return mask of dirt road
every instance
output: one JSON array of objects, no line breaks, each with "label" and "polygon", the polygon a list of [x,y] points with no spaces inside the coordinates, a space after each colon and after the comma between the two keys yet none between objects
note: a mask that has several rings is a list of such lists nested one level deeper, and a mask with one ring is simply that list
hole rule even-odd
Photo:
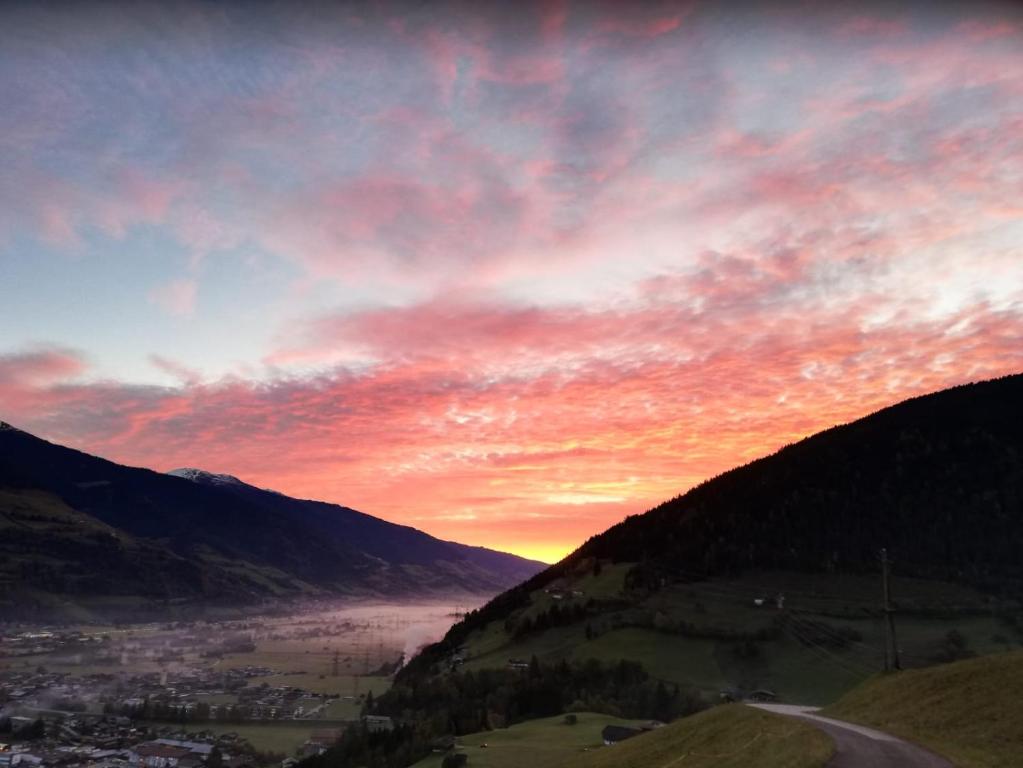
[{"label": "dirt road", "polygon": [[836,751],[826,768],[954,768],[951,762],[922,748],[888,734],[862,726],[819,716],[816,708],[777,704],[749,704],[754,707],[767,711],[804,720],[828,734],[835,741]]}]

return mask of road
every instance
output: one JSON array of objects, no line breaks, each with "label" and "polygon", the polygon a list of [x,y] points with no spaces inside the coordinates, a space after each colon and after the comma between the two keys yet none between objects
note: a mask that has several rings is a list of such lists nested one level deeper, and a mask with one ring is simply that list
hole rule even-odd
[{"label": "road", "polygon": [[836,751],[826,768],[954,768],[951,762],[920,747],[888,734],[862,726],[828,718],[816,714],[818,708],[778,704],[748,704],[754,707],[767,711],[804,720],[828,734],[835,741]]}]

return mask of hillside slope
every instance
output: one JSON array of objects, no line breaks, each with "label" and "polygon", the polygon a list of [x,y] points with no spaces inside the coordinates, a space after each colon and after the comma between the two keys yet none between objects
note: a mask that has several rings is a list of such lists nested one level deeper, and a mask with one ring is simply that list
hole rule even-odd
[{"label": "hillside slope", "polygon": [[[886,546],[895,559],[895,589],[904,659],[917,667],[967,652],[986,652],[1020,646],[1023,636],[1012,618],[1019,612],[1023,581],[1023,376],[1014,376],[909,400],[847,425],[830,429],[714,479],[642,515],[633,516],[588,541],[566,559],[498,597],[453,628],[441,644],[429,650],[403,674],[409,677],[442,669],[457,652],[471,670],[503,665],[511,658],[625,658],[643,663],[654,677],[697,688],[714,698],[720,690],[766,687],[798,703],[826,703],[878,670],[882,662],[884,631],[877,550]],[[946,639],[954,628],[966,646],[950,647]]]},{"label": "hillside slope", "polygon": [[289,595],[401,596],[452,593],[491,594],[533,575],[542,565],[507,554],[441,541],[413,528],[397,525],[336,505],[294,499],[239,482],[215,482],[215,476],[199,472],[183,477],[128,467],[50,443],[4,424],[0,428],[0,517],[5,533],[1,545],[6,565],[0,572],[0,598],[14,615],[37,617],[48,613],[57,602],[101,601],[111,597],[139,599],[111,603],[133,608],[185,601],[247,602]]},{"label": "hillside slope", "polygon": [[809,725],[738,705],[727,705],[679,720],[669,725],[609,747],[599,748],[566,761],[558,768],[648,768],[652,766],[678,765],[692,768],[823,768],[833,751],[833,745],[828,737]]},{"label": "hillside slope", "polygon": [[911,399],[847,425],[829,429],[743,467],[728,472],[640,516],[631,517],[584,544],[572,558],[593,557],[643,564],[632,576],[636,583],[653,583],[662,577],[700,573],[719,575],[755,568],[817,572],[875,572],[878,548],[885,546],[898,555],[901,574],[964,581],[997,590],[1023,582],[1023,564],[1018,555],[1023,545],[1023,374]]},{"label": "hillside slope", "polygon": [[926,669],[876,677],[851,691],[822,714],[868,725],[909,739],[950,757],[961,768],[1016,768],[1023,760],[1023,710],[1018,701],[1018,693],[1023,685],[1023,652],[1016,651],[971,659]]},{"label": "hillside slope", "polygon": [[[605,725],[638,726],[640,722],[592,713],[578,713],[575,725],[566,724],[564,716],[532,720],[507,728],[467,735],[458,739],[456,751],[469,755],[468,765],[481,768],[597,768],[648,768],[655,766],[677,765],[691,768],[822,768],[832,751],[831,740],[811,726],[740,706],[726,706],[685,718],[612,746],[603,745],[601,733]],[[441,768],[443,755],[434,754],[414,764],[413,768]]]}]

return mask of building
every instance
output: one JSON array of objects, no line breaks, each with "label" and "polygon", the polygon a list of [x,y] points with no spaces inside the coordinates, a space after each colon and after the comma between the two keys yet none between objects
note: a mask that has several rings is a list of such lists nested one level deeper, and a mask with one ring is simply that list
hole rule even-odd
[{"label": "building", "polygon": [[609,746],[633,737],[643,732],[641,729],[612,725],[606,725],[602,732],[602,738],[605,745]]},{"label": "building", "polygon": [[135,746],[129,753],[129,764],[136,766],[145,766],[145,768],[177,768],[180,761],[191,753],[188,748],[153,742],[149,742]]},{"label": "building", "polygon": [[342,736],[344,732],[344,728],[326,728],[324,729],[318,729],[313,731],[310,736],[309,741],[316,742],[328,747],[333,746]]},{"label": "building", "polygon": [[379,716],[367,715],[362,718],[363,723],[369,731],[373,732],[393,730],[394,725],[390,716]]},{"label": "building", "polygon": [[299,757],[303,759],[316,756],[325,753],[327,749],[336,744],[343,734],[343,729],[339,728],[330,728],[314,730],[308,739],[298,748],[297,753]]}]

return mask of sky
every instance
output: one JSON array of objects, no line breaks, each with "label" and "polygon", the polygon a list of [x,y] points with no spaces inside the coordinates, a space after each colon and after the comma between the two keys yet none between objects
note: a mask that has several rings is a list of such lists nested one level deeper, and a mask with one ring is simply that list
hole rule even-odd
[{"label": "sky", "polygon": [[5,4],[0,17],[0,418],[43,437],[138,467],[201,467],[301,497],[333,501],[449,539],[553,562],[610,525],[790,442],[914,395],[1023,370],[1023,14],[1015,4],[640,3],[146,3]]}]

